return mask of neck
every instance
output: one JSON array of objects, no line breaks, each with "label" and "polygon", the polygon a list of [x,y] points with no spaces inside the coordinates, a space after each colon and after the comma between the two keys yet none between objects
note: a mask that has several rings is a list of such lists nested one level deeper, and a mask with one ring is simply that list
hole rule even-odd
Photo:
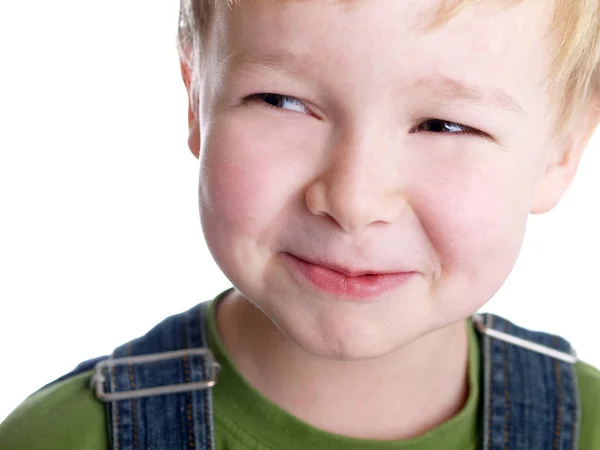
[{"label": "neck", "polygon": [[321,358],[308,353],[286,337],[263,313],[235,291],[222,300],[217,312],[217,324],[222,340],[239,371],[264,396],[304,422],[328,432],[355,438],[386,440],[407,439],[424,434],[451,418],[461,410],[468,396],[468,339],[465,321],[431,333],[384,357],[362,361],[337,361]]}]

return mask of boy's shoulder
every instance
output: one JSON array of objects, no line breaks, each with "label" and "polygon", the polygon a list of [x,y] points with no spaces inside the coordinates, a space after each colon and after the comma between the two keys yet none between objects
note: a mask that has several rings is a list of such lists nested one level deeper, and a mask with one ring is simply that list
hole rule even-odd
[{"label": "boy's shoulder", "polygon": [[[575,365],[575,371],[577,375],[578,382],[578,386],[581,396],[587,398],[593,398],[600,399],[600,370],[593,366],[582,361],[578,361]],[[600,409],[600,404],[597,405]]]},{"label": "boy's shoulder", "polygon": [[581,432],[580,441],[582,450],[600,448],[600,418],[600,370],[586,363],[580,361],[575,364],[575,370],[577,378],[581,402]]},{"label": "boy's shoulder", "polygon": [[27,399],[0,424],[0,447],[4,450],[30,450],[56,448],[67,450],[105,450],[109,447],[106,432],[104,405],[96,399],[88,383],[93,372],[84,372],[77,375],[64,379],[41,390]]},{"label": "boy's shoulder", "polygon": [[[77,368],[44,387],[29,397],[10,414],[0,425],[0,450],[32,450],[54,448],[65,450],[107,450],[108,444],[106,421],[105,404],[98,400],[90,386],[95,364],[108,357],[104,356],[82,362]],[[193,317],[195,320],[200,307],[208,308],[213,302],[209,301],[199,304],[185,312],[169,316],[146,334],[156,340],[157,336],[169,336],[169,330],[183,319]],[[202,329],[204,325],[202,320],[198,324]],[[136,340],[145,339],[141,337]]]}]

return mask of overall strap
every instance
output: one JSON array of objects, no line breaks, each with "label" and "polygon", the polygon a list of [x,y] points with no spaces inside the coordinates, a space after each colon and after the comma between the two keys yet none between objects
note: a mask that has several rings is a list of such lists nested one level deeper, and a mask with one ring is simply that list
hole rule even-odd
[{"label": "overall strap", "polygon": [[219,367],[208,348],[204,319],[208,303],[203,303],[184,313],[167,318],[142,337],[116,349],[109,359],[99,362],[96,366],[96,373],[93,378],[97,397],[106,402],[106,409],[112,450],[214,450],[214,437],[211,388],[215,383]]},{"label": "overall strap", "polygon": [[500,317],[488,314],[474,316],[473,320],[480,337],[484,375],[483,396],[483,417],[484,435],[483,450],[577,450],[580,419],[580,403],[574,364],[577,359],[569,343],[558,336],[523,329]]}]

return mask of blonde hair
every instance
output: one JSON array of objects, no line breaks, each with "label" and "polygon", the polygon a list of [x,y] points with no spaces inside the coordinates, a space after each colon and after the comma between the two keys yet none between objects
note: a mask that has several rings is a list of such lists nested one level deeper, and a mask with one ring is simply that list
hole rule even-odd
[{"label": "blonde hair", "polygon": [[[560,114],[558,118],[558,132],[563,132],[569,129],[573,121],[590,106],[598,108],[598,96],[600,92],[600,0],[545,0],[553,2],[554,13],[549,35],[555,44],[553,59],[547,81],[547,87],[552,99],[558,103]],[[179,26],[177,36],[177,45],[180,57],[191,69],[196,77],[201,63],[201,45],[204,34],[217,3],[221,2],[229,6],[241,0],[180,0]],[[482,1],[480,0],[442,0],[431,24],[431,28],[442,26],[467,7]],[[508,7],[524,0],[502,0]]]}]

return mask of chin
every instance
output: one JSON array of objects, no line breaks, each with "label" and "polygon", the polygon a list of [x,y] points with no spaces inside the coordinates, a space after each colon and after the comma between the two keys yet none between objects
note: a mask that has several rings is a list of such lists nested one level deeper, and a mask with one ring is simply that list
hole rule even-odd
[{"label": "chin", "polygon": [[385,342],[375,339],[361,339],[355,335],[353,336],[339,336],[336,338],[325,341],[316,341],[308,336],[304,339],[301,337],[293,339],[296,344],[312,355],[331,360],[344,361],[361,361],[381,358],[393,352],[407,343],[400,342]]},{"label": "chin", "polygon": [[365,347],[364,342],[360,345],[352,345],[352,343],[345,342],[336,348],[328,348],[318,349],[319,353],[313,353],[317,356],[331,360],[344,361],[362,361],[379,359],[394,352],[397,348],[384,346],[379,347],[377,346]]},{"label": "chin", "polygon": [[271,320],[287,338],[308,353],[326,359],[344,361],[356,361],[380,358],[393,352],[408,344],[411,340],[410,335],[411,330],[397,326],[391,327],[377,319],[356,311],[342,310],[335,311],[314,309],[311,308],[302,312],[298,311],[294,312],[287,311],[281,315],[276,311],[265,311]]}]

